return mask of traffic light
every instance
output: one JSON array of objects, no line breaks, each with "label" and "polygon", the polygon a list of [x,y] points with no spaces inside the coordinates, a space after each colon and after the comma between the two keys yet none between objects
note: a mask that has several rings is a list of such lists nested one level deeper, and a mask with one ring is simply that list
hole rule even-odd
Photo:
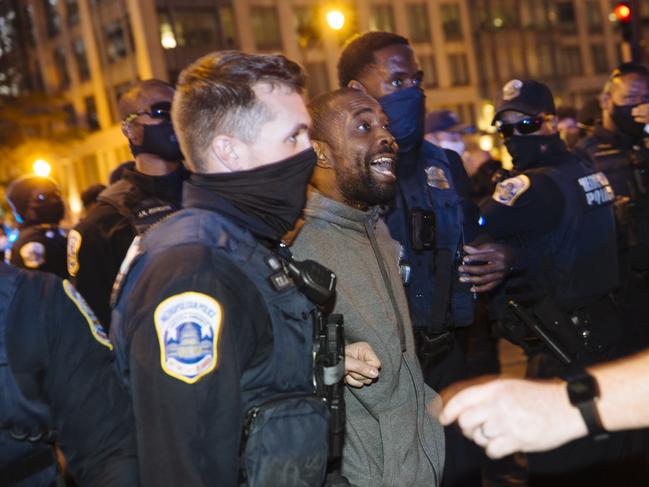
[{"label": "traffic light", "polygon": [[633,38],[633,30],[634,12],[630,2],[618,2],[615,7],[613,12],[620,26],[623,39],[626,42],[632,42]]}]

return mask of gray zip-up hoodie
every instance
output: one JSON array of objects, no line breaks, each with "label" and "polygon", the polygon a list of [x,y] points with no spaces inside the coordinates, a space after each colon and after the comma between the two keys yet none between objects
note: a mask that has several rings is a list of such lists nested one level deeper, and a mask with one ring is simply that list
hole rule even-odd
[{"label": "gray zip-up hoodie", "polygon": [[[311,258],[330,268],[338,277],[337,292],[334,312],[344,314],[346,342],[368,341],[382,362],[379,380],[361,389],[346,387],[345,397],[347,412],[345,447],[343,453],[343,473],[354,486],[407,487],[437,486],[440,482],[444,458],[444,437],[442,427],[426,409],[439,397],[424,382],[414,349],[411,322],[398,268],[399,248],[375,209],[364,212],[327,198],[312,190],[305,210],[306,220],[291,249],[297,259]],[[399,320],[387,287],[392,291],[401,319]],[[379,259],[382,260],[387,280],[382,275]]]}]

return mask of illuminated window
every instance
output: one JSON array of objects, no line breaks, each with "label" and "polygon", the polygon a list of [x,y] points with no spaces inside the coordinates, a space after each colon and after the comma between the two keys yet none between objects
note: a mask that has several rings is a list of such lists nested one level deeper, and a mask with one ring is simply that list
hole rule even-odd
[{"label": "illuminated window", "polygon": [[260,50],[269,50],[282,49],[282,42],[279,23],[278,13],[276,7],[271,7],[253,6],[250,11],[252,30],[254,34],[256,47]]},{"label": "illuminated window", "polygon": [[394,16],[392,7],[388,5],[372,5],[369,22],[370,30],[374,30],[394,32],[395,28],[394,23]]},{"label": "illuminated window", "polygon": [[408,4],[406,9],[411,42],[423,43],[430,42],[431,38],[431,35],[429,23],[427,6],[424,4]]}]

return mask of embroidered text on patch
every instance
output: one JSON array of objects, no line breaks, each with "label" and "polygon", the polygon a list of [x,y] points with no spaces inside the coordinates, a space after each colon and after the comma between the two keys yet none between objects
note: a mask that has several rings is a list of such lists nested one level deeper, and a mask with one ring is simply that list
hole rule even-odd
[{"label": "embroidered text on patch", "polygon": [[222,320],[222,312],[220,304],[213,298],[205,294],[194,292],[185,292],[166,299],[157,306],[154,316],[155,326],[160,348],[162,369],[169,375],[187,383],[192,384],[215,369],[217,364],[217,348]]},{"label": "embroidered text on patch", "polygon": [[590,175],[579,178],[577,181],[584,193],[587,206],[591,207],[600,206],[612,202],[615,198],[614,192],[605,174],[601,171]]},{"label": "embroidered text on patch", "polygon": [[512,178],[506,179],[498,184],[492,197],[497,202],[509,206],[513,206],[515,202],[523,193],[529,189],[530,185],[530,180],[526,175],[522,174]]},{"label": "embroidered text on patch", "polygon": [[64,290],[67,295],[75,304],[86,320],[89,326],[91,332],[96,341],[112,350],[112,346],[110,342],[107,334],[101,323],[96,316],[79,292],[76,289],[68,280],[63,280],[63,286]]}]

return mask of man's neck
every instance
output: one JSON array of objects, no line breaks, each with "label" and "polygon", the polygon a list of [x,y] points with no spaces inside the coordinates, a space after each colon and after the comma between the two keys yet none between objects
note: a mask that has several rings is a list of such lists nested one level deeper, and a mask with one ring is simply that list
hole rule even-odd
[{"label": "man's neck", "polygon": [[166,160],[156,155],[143,153],[135,156],[135,168],[137,172],[150,176],[165,176],[177,170],[179,166],[179,163]]}]

